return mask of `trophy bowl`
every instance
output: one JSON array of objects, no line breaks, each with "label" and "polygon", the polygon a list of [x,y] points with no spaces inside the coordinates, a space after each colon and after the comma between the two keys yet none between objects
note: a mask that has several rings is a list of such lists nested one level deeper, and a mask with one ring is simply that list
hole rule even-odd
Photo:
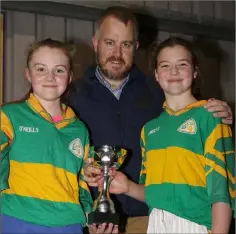
[{"label": "trophy bowl", "polygon": [[103,181],[102,188],[98,196],[94,202],[92,212],[88,216],[88,224],[93,224],[112,223],[118,226],[119,222],[119,215],[116,213],[113,201],[111,199],[109,193],[110,177],[108,174],[111,168],[119,169],[123,163],[125,159],[126,155],[126,150],[106,145],[96,146],[90,151],[91,153],[90,157],[94,158],[93,166],[97,168],[101,169],[102,173]]}]

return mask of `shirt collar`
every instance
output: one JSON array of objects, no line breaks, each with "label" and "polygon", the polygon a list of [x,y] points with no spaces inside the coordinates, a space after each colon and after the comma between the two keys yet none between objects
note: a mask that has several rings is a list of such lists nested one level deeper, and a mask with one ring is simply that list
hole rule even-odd
[{"label": "shirt collar", "polygon": [[115,89],[112,88],[111,84],[104,79],[103,75],[99,66],[97,66],[96,69],[95,73],[96,77],[101,84],[103,84],[103,85],[111,90],[117,90],[122,89],[127,82],[128,82],[130,74],[128,74],[120,86]]},{"label": "shirt collar", "polygon": [[[39,101],[32,92],[27,99],[26,102],[31,108],[34,111],[40,115],[46,120],[49,122],[53,122],[51,117],[43,107]],[[61,105],[62,113],[62,120],[69,119],[73,119],[75,116],[75,114],[73,110],[69,107],[63,104]]]},{"label": "shirt collar", "polygon": [[202,101],[197,101],[188,105],[185,107],[177,111],[172,110],[167,104],[166,100],[163,105],[163,109],[170,115],[173,115],[178,116],[182,114],[183,113],[184,113],[193,108],[202,106],[208,101],[204,100],[200,100]]}]

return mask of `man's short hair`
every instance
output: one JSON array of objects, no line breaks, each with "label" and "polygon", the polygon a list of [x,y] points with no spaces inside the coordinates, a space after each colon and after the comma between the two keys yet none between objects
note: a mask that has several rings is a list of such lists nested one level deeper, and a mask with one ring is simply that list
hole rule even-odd
[{"label": "man's short hair", "polygon": [[126,25],[126,27],[128,23],[131,22],[133,26],[135,38],[135,40],[138,40],[138,23],[134,14],[128,9],[124,7],[118,6],[111,6],[113,7],[109,7],[105,10],[104,10],[99,18],[96,23],[96,33],[98,32],[105,19],[110,16],[114,17],[115,18]]}]

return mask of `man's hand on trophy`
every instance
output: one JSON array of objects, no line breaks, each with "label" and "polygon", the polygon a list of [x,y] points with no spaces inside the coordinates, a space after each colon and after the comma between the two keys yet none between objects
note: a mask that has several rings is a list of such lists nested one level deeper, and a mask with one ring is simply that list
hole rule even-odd
[{"label": "man's hand on trophy", "polygon": [[92,234],[104,233],[105,234],[112,234],[110,233],[114,234],[118,233],[118,225],[113,225],[112,223],[108,224],[104,223],[100,225],[93,224],[88,226],[89,228],[89,233]]},{"label": "man's hand on trophy", "polygon": [[86,166],[84,168],[84,178],[88,185],[92,187],[98,187],[98,182],[101,178],[101,170],[97,168],[95,168],[92,164],[94,160],[93,158],[88,158],[85,160]]}]

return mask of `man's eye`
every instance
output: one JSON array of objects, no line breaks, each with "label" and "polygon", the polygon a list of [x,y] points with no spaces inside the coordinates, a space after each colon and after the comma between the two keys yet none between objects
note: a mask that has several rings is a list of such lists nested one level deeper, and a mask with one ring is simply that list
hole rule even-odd
[{"label": "man's eye", "polygon": [[111,41],[106,41],[106,44],[110,46],[112,46],[114,43]]},{"label": "man's eye", "polygon": [[180,65],[181,67],[188,66],[186,63],[181,63]]},{"label": "man's eye", "polygon": [[123,45],[125,48],[129,48],[133,45],[130,43],[125,43]]}]

